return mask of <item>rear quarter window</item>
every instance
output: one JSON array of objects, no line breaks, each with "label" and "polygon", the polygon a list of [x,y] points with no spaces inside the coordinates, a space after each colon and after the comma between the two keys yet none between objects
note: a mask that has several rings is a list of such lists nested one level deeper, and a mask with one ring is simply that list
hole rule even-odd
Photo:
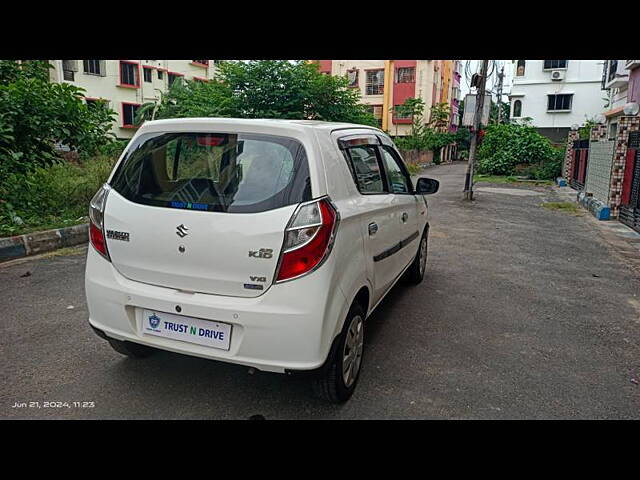
[{"label": "rear quarter window", "polygon": [[270,210],[310,200],[312,196],[307,158],[303,145],[295,139],[270,135],[235,133],[181,133],[160,133],[141,135],[127,150],[125,157],[114,174],[110,185],[120,194],[132,202],[155,206],[235,213],[252,213]]}]

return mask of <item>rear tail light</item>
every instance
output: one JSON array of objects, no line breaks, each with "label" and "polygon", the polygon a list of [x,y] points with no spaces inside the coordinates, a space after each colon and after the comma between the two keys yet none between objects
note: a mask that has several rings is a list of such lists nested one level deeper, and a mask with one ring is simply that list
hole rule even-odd
[{"label": "rear tail light", "polygon": [[106,241],[104,233],[104,209],[110,188],[109,184],[104,184],[94,196],[90,202],[89,217],[90,242],[95,249],[99,253],[106,259],[110,261],[110,259],[106,245]]},{"label": "rear tail light", "polygon": [[327,197],[319,200],[301,205],[294,213],[285,231],[285,236],[276,281],[283,281],[299,277],[312,271],[321,265],[331,251],[339,218],[337,211]]}]

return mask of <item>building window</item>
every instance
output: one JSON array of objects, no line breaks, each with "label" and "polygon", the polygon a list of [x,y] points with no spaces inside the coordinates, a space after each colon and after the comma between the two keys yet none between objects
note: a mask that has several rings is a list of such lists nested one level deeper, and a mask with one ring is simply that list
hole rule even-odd
[{"label": "building window", "polygon": [[130,128],[135,127],[134,120],[135,122],[135,116],[139,106],[138,104],[122,103],[122,111],[123,125],[121,125],[125,128]]},{"label": "building window", "polygon": [[569,111],[571,110],[573,94],[556,94],[552,95],[548,95],[548,111]]},{"label": "building window", "polygon": [[358,71],[357,69],[353,69],[351,70],[347,70],[348,87],[358,87]]},{"label": "building window", "polygon": [[525,75],[525,71],[526,61],[524,60],[518,60],[517,63],[516,76],[523,76]]},{"label": "building window", "polygon": [[609,126],[609,132],[608,139],[611,140],[616,140],[617,137],[618,123],[611,123]]},{"label": "building window", "polygon": [[84,73],[93,75],[104,76],[105,72],[103,70],[103,62],[100,60],[83,60]]},{"label": "building window", "polygon": [[162,70],[158,70],[157,72],[157,76],[159,80],[162,80],[163,78],[163,72]]},{"label": "building window", "polygon": [[376,120],[378,128],[382,128],[382,118],[383,106],[381,105],[367,105],[367,108],[369,112],[373,115]]},{"label": "building window", "polygon": [[192,60],[192,63],[197,65],[200,66],[208,67],[209,60]]},{"label": "building window", "polygon": [[143,70],[144,82],[151,83],[152,81],[152,70],[153,69],[144,67]]},{"label": "building window", "polygon": [[74,81],[75,77],[75,72],[78,70],[77,65],[77,60],[62,60],[63,79],[69,81]]},{"label": "building window", "polygon": [[522,104],[521,100],[515,100],[513,106],[513,112],[512,116],[515,118],[516,117],[521,117],[522,115]]},{"label": "building window", "polygon": [[379,69],[377,70],[368,70],[366,73],[366,95],[379,95],[383,94],[384,86],[384,69]]},{"label": "building window", "polygon": [[396,83],[415,83],[415,67],[401,67],[396,69]]},{"label": "building window", "polygon": [[544,67],[542,67],[546,70],[555,69],[566,69],[567,67],[567,60],[544,60]]},{"label": "building window", "polygon": [[169,87],[171,87],[177,78],[184,76],[180,74],[169,72],[168,73],[168,83]]},{"label": "building window", "polygon": [[138,64],[120,61],[120,85],[127,86],[135,87],[139,87]]},{"label": "building window", "polygon": [[610,82],[614,80],[615,79],[618,67],[618,61],[616,60],[609,60],[608,63],[608,77],[607,81]]}]

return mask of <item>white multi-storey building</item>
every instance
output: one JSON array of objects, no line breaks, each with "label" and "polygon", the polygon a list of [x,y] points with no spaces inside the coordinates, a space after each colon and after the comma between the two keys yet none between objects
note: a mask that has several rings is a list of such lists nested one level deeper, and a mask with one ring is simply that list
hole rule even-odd
[{"label": "white multi-storey building", "polygon": [[581,125],[588,119],[592,119],[601,112],[605,103],[601,89],[603,66],[603,60],[514,60],[515,72],[510,95],[511,117],[514,121],[522,120],[528,117],[539,132],[549,138],[555,143],[564,143],[572,125]]},{"label": "white multi-storey building", "polygon": [[137,108],[143,103],[159,100],[176,78],[181,77],[189,80],[208,81],[214,77],[217,60],[50,60],[52,66],[51,81],[69,83],[84,89],[87,103],[101,101],[106,101],[117,114],[112,131],[119,138],[131,138],[135,130],[134,119]]}]

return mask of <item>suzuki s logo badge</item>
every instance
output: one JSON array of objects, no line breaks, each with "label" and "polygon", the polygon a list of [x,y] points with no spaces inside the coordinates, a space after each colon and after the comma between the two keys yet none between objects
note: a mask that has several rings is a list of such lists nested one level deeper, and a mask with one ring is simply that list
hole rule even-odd
[{"label": "suzuki s logo badge", "polygon": [[189,230],[188,228],[183,225],[185,224],[182,224],[177,227],[177,229],[176,233],[179,237],[183,238],[188,235],[187,231]]},{"label": "suzuki s logo badge", "polygon": [[256,258],[263,258],[268,259],[273,257],[273,249],[268,249],[262,248],[257,251],[249,251],[249,257]]}]

